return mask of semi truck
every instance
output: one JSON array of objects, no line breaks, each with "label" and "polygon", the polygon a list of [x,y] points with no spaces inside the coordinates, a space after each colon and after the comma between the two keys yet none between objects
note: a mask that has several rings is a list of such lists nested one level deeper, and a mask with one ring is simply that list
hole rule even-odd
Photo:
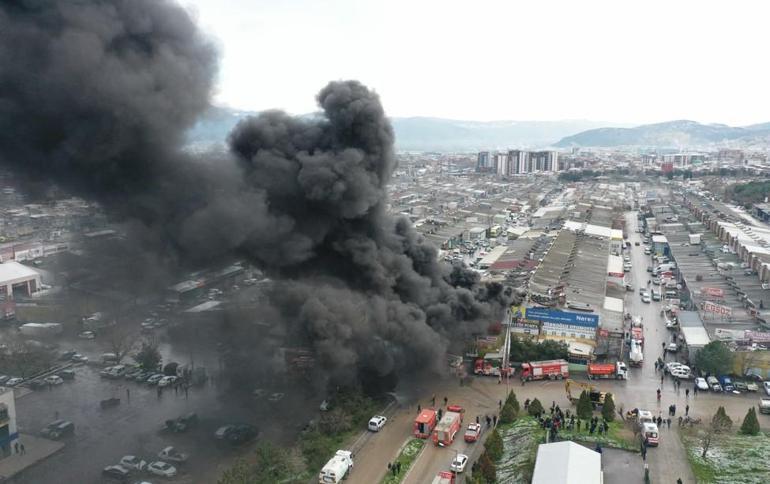
[{"label": "semi truck", "polygon": [[319,475],[319,484],[339,484],[348,474],[353,466],[352,452],[347,450],[338,450],[335,454],[326,464],[322,469]]},{"label": "semi truck", "polygon": [[627,368],[624,362],[619,361],[615,363],[589,363],[587,369],[588,379],[601,378],[627,379]]},{"label": "semi truck", "polygon": [[456,435],[459,431],[462,425],[464,410],[457,405],[447,406],[447,410],[441,419],[433,430],[432,439],[435,445],[440,446],[448,446],[452,444]]},{"label": "semi truck", "polygon": [[561,379],[569,377],[569,368],[566,360],[560,359],[558,360],[551,360],[522,363],[522,371],[521,378],[526,381],[545,379]]},{"label": "semi truck", "polygon": [[433,409],[422,409],[420,413],[415,419],[413,427],[413,433],[416,438],[428,439],[432,434],[433,430],[436,425],[437,417],[436,411]]}]

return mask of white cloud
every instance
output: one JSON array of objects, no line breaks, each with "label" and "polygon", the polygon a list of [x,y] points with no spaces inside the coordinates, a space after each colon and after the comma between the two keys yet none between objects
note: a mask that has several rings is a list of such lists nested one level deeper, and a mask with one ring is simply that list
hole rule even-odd
[{"label": "white cloud", "polygon": [[200,23],[219,40],[223,53],[217,102],[245,109],[281,108],[297,113],[315,110],[314,95],[328,80],[355,78],[378,90],[390,116],[436,116],[466,119],[587,119],[638,122],[651,122],[683,118],[737,124],[770,121],[770,97],[765,96],[768,70],[764,47],[770,2],[648,1],[506,1],[392,0],[386,1],[320,0],[181,0],[198,11]]}]

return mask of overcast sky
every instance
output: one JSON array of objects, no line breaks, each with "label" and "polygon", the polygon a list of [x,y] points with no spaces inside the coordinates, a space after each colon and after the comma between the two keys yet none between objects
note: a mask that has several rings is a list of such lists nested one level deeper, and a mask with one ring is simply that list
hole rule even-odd
[{"label": "overcast sky", "polygon": [[194,10],[202,27],[216,39],[223,54],[216,103],[251,110],[280,108],[296,114],[316,111],[314,96],[329,80],[356,78],[378,91],[389,116],[429,116],[476,120],[541,120],[580,119],[641,123],[683,119],[739,125],[770,121],[768,41],[770,2],[657,0],[565,1],[530,0],[478,1],[426,0],[180,0]]}]

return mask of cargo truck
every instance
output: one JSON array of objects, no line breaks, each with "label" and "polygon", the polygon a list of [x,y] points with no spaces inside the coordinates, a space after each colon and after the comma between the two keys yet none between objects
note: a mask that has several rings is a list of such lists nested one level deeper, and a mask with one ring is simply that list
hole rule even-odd
[{"label": "cargo truck", "polygon": [[338,484],[345,478],[353,467],[352,452],[345,450],[338,450],[335,454],[326,464],[322,469],[319,475],[319,484]]},{"label": "cargo truck", "polygon": [[615,363],[589,363],[587,369],[588,377],[589,379],[600,378],[627,379],[627,368],[625,363],[619,361]]},{"label": "cargo truck", "polygon": [[557,360],[551,360],[522,363],[522,371],[521,378],[526,381],[545,379],[561,379],[569,377],[569,370],[567,361],[562,359]]},{"label": "cargo truck", "polygon": [[457,433],[460,429],[462,425],[464,411],[460,406],[448,406],[446,412],[433,430],[432,439],[435,445],[440,446],[448,446],[452,444]]},{"label": "cargo truck", "polygon": [[423,409],[414,421],[413,433],[416,438],[429,438],[432,434],[433,430],[436,425],[437,417],[436,411],[433,409]]}]

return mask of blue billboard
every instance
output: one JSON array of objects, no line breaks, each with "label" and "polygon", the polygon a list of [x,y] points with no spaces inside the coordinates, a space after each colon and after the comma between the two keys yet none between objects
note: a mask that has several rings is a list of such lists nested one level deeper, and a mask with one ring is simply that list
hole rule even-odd
[{"label": "blue billboard", "polygon": [[526,308],[524,311],[524,318],[530,320],[534,320],[543,322],[568,324],[585,327],[596,328],[599,322],[599,316],[591,313],[586,313],[568,312],[544,308]]}]

